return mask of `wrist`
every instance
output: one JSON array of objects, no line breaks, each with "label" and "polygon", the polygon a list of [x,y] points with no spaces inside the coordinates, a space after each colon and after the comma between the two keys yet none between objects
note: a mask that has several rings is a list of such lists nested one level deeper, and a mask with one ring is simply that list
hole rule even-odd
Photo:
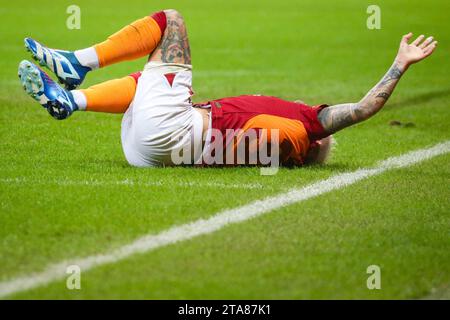
[{"label": "wrist", "polygon": [[411,63],[406,62],[400,58],[398,57],[396,57],[394,61],[394,65],[395,65],[403,72],[407,70],[409,68],[410,64]]}]

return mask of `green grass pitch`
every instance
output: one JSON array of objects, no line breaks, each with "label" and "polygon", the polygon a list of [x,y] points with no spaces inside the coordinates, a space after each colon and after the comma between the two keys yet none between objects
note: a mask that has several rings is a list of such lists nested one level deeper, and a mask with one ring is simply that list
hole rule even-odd
[{"label": "green grass pitch", "polygon": [[[41,271],[50,264],[74,257],[83,257],[112,250],[145,234],[151,234],[201,218],[207,218],[226,208],[232,208],[340,173],[374,165],[377,161],[450,139],[450,60],[450,3],[445,0],[378,1],[381,11],[381,30],[367,30],[366,25],[368,1],[285,1],[249,0],[205,1],[76,1],[81,9],[81,30],[67,30],[66,25],[68,1],[17,1],[4,2],[0,10],[2,19],[0,73],[0,282]],[[233,298],[401,299],[424,297],[439,291],[449,298],[450,270],[449,229],[450,221],[449,154],[407,168],[390,171],[355,184],[223,229],[217,232],[99,267],[82,274],[82,290],[67,290],[64,279],[12,295],[7,298],[55,298],[59,299],[114,298],[162,299]],[[180,168],[138,169],[129,167],[123,156],[120,143],[120,116],[78,112],[66,121],[55,121],[23,92],[16,75],[19,61],[29,58],[23,47],[23,37],[30,36],[50,46],[72,50],[94,44],[124,25],[151,12],[172,7],[182,12],[187,23],[192,50],[196,101],[248,93],[274,95],[289,99],[301,99],[311,104],[357,101],[380,79],[394,58],[401,35],[409,31],[434,35],[440,44],[431,59],[412,67],[402,80],[386,108],[373,119],[336,135],[337,146],[328,165],[294,169],[281,169],[276,176],[260,176],[258,168],[208,169]],[[128,74],[141,69],[146,59],[112,66],[89,74],[85,86]],[[366,268],[373,264],[380,265],[382,274],[382,290],[368,290]],[[411,127],[389,126],[391,120],[414,123]]]}]

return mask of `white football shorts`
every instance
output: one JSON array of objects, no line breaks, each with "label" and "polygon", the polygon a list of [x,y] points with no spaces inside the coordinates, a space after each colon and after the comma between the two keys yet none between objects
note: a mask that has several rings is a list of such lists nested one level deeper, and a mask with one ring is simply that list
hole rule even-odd
[{"label": "white football shorts", "polygon": [[[174,159],[174,155],[188,156],[191,163],[196,163],[201,156],[203,119],[200,113],[193,108],[191,100],[192,93],[192,71],[190,65],[148,62],[138,81],[135,95],[133,100],[123,117],[121,131],[122,146],[126,158],[130,165],[141,167],[156,166],[171,166],[179,163],[179,159]],[[186,150],[191,151],[186,154]]]}]

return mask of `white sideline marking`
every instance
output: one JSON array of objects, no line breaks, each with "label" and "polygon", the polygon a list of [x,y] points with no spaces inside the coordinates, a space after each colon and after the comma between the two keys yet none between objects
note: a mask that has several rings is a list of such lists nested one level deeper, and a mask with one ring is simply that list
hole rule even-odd
[{"label": "white sideline marking", "polygon": [[15,177],[13,178],[0,178],[0,183],[9,184],[25,185],[34,184],[42,184],[46,185],[51,184],[55,184],[61,186],[113,186],[117,185],[138,186],[150,187],[157,186],[164,186],[195,187],[211,187],[227,189],[261,189],[265,187],[259,183],[235,183],[205,182],[193,182],[189,181],[171,182],[168,183],[164,181],[140,181],[127,179],[114,181],[100,180],[90,179],[92,180],[80,180],[58,179],[53,180],[39,179],[24,177]]},{"label": "white sideline marking", "polygon": [[301,188],[293,189],[287,192],[255,201],[243,206],[223,211],[207,219],[201,219],[182,225],[173,227],[157,234],[146,235],[129,244],[103,254],[94,255],[83,258],[69,260],[48,266],[44,271],[20,277],[0,283],[0,298],[9,295],[47,284],[67,276],[65,272],[68,265],[78,265],[83,272],[98,266],[110,263],[114,263],[139,253],[144,253],[171,244],[214,232],[230,224],[245,221],[282,207],[309,199],[334,190],[353,184],[366,178],[380,174],[391,169],[402,168],[427,160],[439,155],[450,153],[450,140],[429,148],[413,151],[400,156],[390,158],[371,168],[360,169],[352,172],[339,174]]}]

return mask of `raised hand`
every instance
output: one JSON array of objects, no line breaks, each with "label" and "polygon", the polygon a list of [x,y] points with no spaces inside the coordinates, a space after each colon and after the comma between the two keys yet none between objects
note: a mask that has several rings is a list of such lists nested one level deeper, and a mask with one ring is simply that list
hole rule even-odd
[{"label": "raised hand", "polygon": [[420,61],[424,59],[433,53],[437,45],[437,41],[434,41],[432,36],[425,38],[425,36],[421,35],[415,40],[409,44],[409,42],[413,35],[412,33],[408,33],[402,37],[399,50],[396,59],[396,61],[405,67]]},{"label": "raised hand", "polygon": [[339,104],[322,109],[318,114],[318,118],[324,129],[329,133],[334,133],[344,128],[365,120],[371,117],[383,107],[395,88],[400,79],[410,65],[424,59],[433,53],[438,43],[431,37],[426,38],[422,35],[420,36],[410,44],[409,43],[413,33],[409,33],[402,38],[397,56],[393,64],[383,78],[379,81],[377,85],[370,90],[363,99],[356,103]]}]

